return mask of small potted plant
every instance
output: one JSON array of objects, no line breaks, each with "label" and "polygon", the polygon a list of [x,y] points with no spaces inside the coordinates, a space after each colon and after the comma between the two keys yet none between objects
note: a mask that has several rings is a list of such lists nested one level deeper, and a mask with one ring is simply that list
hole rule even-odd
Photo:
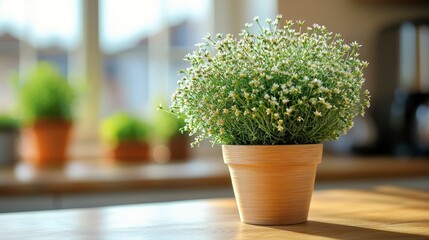
[{"label": "small potted plant", "polygon": [[155,136],[160,142],[168,147],[169,151],[169,161],[181,161],[189,159],[189,148],[190,148],[188,135],[183,133],[180,130],[186,125],[184,119],[170,113],[163,111],[157,111],[155,115],[154,124],[154,132]]},{"label": "small potted plant", "polygon": [[224,161],[229,167],[241,220],[246,223],[268,225],[296,224],[306,221],[312,194],[317,166],[321,160],[323,142],[336,139],[352,127],[354,117],[364,113],[365,108],[369,106],[369,91],[361,91],[364,81],[363,70],[368,63],[360,60],[358,51],[360,46],[355,42],[348,44],[338,35],[327,31],[325,27],[316,24],[306,27],[303,22],[281,21],[281,15],[274,20],[267,19],[264,27],[257,17],[254,19],[256,31],[252,28],[252,24],[246,24],[238,40],[230,34],[225,35],[207,36],[205,42],[197,45],[197,50],[184,57],[191,64],[186,70],[182,70],[183,77],[178,81],[178,87],[172,98],[170,111],[185,118],[186,123],[185,130],[198,135],[195,139],[194,145],[207,138],[211,138],[214,143],[222,144]]},{"label": "small potted plant", "polygon": [[24,158],[34,165],[42,167],[50,167],[61,166],[65,164],[68,157],[67,152],[69,144],[72,127],[72,117],[73,105],[75,97],[75,90],[57,68],[51,64],[46,62],[40,62],[23,77],[23,81],[17,83],[18,101],[23,123],[23,152]]},{"label": "small potted plant", "polygon": [[17,147],[17,143],[18,133],[19,127],[18,120],[8,115],[2,114],[0,117],[0,165],[10,165],[14,164],[17,160],[17,153],[16,155]]},{"label": "small potted plant", "polygon": [[102,139],[109,145],[109,156],[115,160],[126,161],[145,161],[150,159],[150,149],[147,140],[150,128],[146,122],[138,118],[125,113],[118,113],[106,118],[102,121],[100,131]]}]

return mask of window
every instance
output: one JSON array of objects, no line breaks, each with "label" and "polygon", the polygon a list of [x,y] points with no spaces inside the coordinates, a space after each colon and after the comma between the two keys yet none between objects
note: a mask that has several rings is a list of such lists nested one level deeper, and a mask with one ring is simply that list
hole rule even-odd
[{"label": "window", "polygon": [[80,1],[74,0],[66,0],[62,1],[50,0],[2,0],[0,3],[0,94],[1,98],[0,105],[0,111],[10,110],[14,108],[14,94],[9,80],[12,73],[20,71],[24,71],[38,60],[42,60],[49,61],[57,65],[58,68],[62,70],[64,74],[68,74],[68,52],[72,51],[78,47],[80,37],[79,27],[80,19],[79,17]]},{"label": "window", "polygon": [[205,32],[212,32],[211,19],[211,0],[157,0],[145,1],[127,0],[123,1],[103,0],[100,3],[100,40],[102,48],[105,53],[104,68],[105,81],[102,97],[102,114],[106,115],[116,111],[127,111],[139,115],[150,116],[156,106],[156,101],[171,94],[177,81],[177,72],[182,65],[182,59],[185,54],[199,39]]},{"label": "window", "polygon": [[[195,49],[194,45],[207,33],[224,32],[238,33],[239,29],[255,15],[263,17],[273,17],[276,13],[276,1],[239,0],[235,1],[223,0],[99,0],[86,1],[82,0],[0,0],[0,111],[14,108],[14,98],[12,89],[7,80],[11,71],[24,71],[38,60],[45,60],[56,64],[64,74],[74,77],[85,78],[81,65],[85,65],[79,55],[89,41],[99,38],[99,42],[93,40],[88,54],[100,53],[100,64],[92,64],[92,71],[101,72],[85,79],[95,86],[96,92],[88,94],[87,103],[89,110],[78,116],[77,120],[85,126],[78,134],[89,134],[81,139],[97,139],[96,125],[100,118],[118,111],[126,111],[144,117],[149,118],[160,101],[168,101],[176,86],[178,70],[188,66],[182,59],[189,52]],[[100,65],[102,69],[95,69]]]}]

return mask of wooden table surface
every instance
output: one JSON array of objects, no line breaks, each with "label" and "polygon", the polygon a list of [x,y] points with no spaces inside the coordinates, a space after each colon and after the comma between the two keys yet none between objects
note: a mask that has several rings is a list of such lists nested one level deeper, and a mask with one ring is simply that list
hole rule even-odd
[{"label": "wooden table surface", "polygon": [[[22,196],[34,194],[54,194],[108,192],[128,190],[167,189],[196,188],[227,187],[231,185],[228,169],[221,157],[206,159],[195,159],[185,162],[163,164],[155,163],[127,164],[116,164],[105,159],[83,160],[73,160],[62,169],[36,169],[28,165],[21,163],[11,167],[0,167],[0,196]],[[393,178],[404,177],[429,176],[429,159],[381,157],[368,157],[336,156],[324,155],[321,163],[318,168],[317,177],[317,182],[334,180],[357,179]]]},{"label": "wooden table surface", "polygon": [[399,188],[394,186],[380,186],[375,188],[366,190],[330,190],[316,191],[313,196],[308,222],[303,224],[286,226],[258,226],[244,224],[240,222],[234,199],[197,200],[176,202],[146,204],[86,209],[59,210],[0,214],[0,240],[13,239],[188,239],[332,239],[429,239],[429,192],[421,190]]}]

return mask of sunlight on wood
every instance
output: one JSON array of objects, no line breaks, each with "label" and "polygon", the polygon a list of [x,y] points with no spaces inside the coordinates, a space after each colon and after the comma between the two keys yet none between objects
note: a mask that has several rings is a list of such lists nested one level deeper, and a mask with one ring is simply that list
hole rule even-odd
[{"label": "sunlight on wood", "polygon": [[0,232],[0,239],[24,239],[51,236],[55,234],[66,234],[71,238],[77,238],[84,237],[88,239],[110,238],[169,239],[323,239],[429,239],[429,192],[388,186],[381,186],[376,188],[367,190],[337,190],[315,191],[313,199],[308,222],[303,224],[279,226],[258,226],[241,223],[234,199],[199,200],[163,203],[157,203],[90,209],[86,209],[0,214],[0,221],[4,230]]}]

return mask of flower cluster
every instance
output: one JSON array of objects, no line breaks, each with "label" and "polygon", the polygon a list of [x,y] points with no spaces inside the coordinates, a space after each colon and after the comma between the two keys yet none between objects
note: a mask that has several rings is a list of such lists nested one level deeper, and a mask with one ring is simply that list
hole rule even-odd
[{"label": "flower cluster", "polygon": [[353,118],[359,113],[363,115],[365,108],[369,106],[370,93],[366,90],[362,93],[361,88],[364,81],[363,70],[369,63],[358,59],[360,45],[355,42],[348,44],[338,35],[327,31],[325,27],[317,24],[305,27],[303,22],[286,21],[280,27],[281,18],[280,14],[275,20],[267,19],[265,28],[256,16],[254,20],[257,33],[252,33],[252,24],[246,24],[238,40],[230,34],[206,35],[204,43],[197,44],[197,50],[185,56],[185,61],[189,62],[190,67],[180,71],[182,77],[178,82],[178,87],[172,98],[170,111],[185,118],[186,124],[184,130],[197,135],[194,144],[211,137],[214,143],[242,145],[310,144],[336,139],[353,126]]}]

